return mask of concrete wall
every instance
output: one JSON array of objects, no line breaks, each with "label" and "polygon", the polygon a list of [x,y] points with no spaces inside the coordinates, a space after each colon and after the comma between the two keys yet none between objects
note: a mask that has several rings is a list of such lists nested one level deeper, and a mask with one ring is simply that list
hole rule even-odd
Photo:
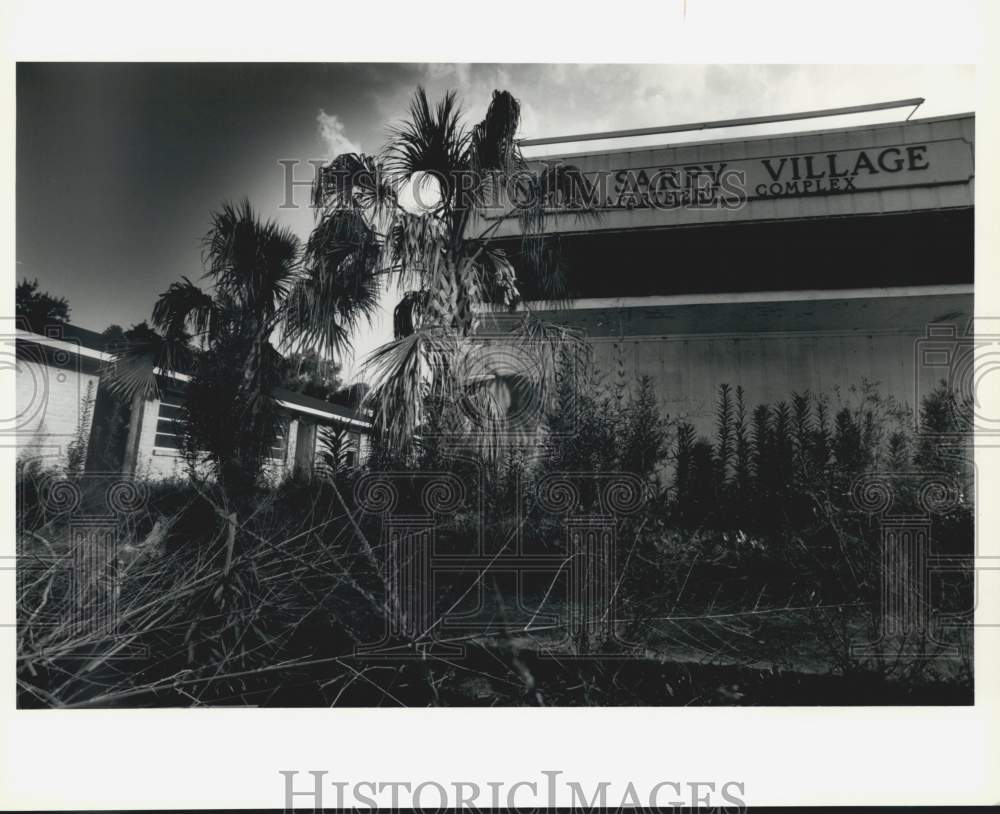
[{"label": "concrete wall", "polygon": [[642,375],[651,375],[662,409],[673,418],[689,420],[700,434],[712,436],[719,385],[742,386],[748,410],[761,403],[791,402],[792,393],[826,394],[834,398],[839,390],[846,397],[851,386],[860,386],[866,379],[876,385],[879,393],[912,406],[915,401],[914,341],[912,337],[887,334],[856,335],[847,333],[820,336],[800,335],[776,335],[715,337],[629,338],[619,341],[603,339],[593,341],[595,365],[612,381],[620,368],[627,382],[632,384]]},{"label": "concrete wall", "polygon": [[973,314],[973,293],[943,289],[939,292],[866,292],[852,298],[832,295],[808,299],[801,293],[780,301],[733,297],[730,302],[672,303],[667,298],[660,304],[581,309],[544,313],[539,316],[585,331],[593,348],[594,364],[610,384],[618,379],[631,387],[640,375],[651,375],[662,410],[673,418],[691,421],[699,433],[712,436],[719,385],[742,386],[748,411],[758,404],[790,400],[793,393],[826,394],[836,401],[837,391],[849,402],[849,388],[871,381],[879,394],[918,409],[920,398],[949,373],[949,364],[928,365],[921,351],[928,341],[928,329],[940,332],[953,327],[957,338],[932,339],[938,347],[958,346]]},{"label": "concrete wall", "polygon": [[84,440],[89,439],[93,415],[92,405],[88,416],[84,415],[84,403],[90,386],[95,400],[100,377],[97,365],[89,360],[69,353],[44,349],[36,345],[26,345],[18,342],[17,353],[16,390],[17,417],[14,423],[19,458],[38,457],[46,459],[51,465],[61,467],[66,465],[68,448],[82,428]]}]

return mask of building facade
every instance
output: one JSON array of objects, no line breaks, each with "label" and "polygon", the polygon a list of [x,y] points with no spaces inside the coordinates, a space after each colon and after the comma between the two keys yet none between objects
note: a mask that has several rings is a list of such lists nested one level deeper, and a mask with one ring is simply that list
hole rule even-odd
[{"label": "building facade", "polygon": [[[868,384],[912,409],[936,382],[954,376],[954,361],[921,352],[927,341],[961,343],[973,319],[974,247],[974,115],[963,115],[783,135],[545,157],[535,162],[536,171],[559,166],[584,178],[574,197],[553,201],[544,231],[555,244],[568,289],[556,302],[536,287],[526,273],[519,224],[509,211],[495,229],[519,272],[526,301],[519,308],[585,333],[592,345],[597,366],[607,377],[651,375],[663,408],[673,417],[690,421],[701,434],[712,433],[719,386],[741,387],[748,405],[789,401],[793,393],[833,394]],[[502,332],[516,315],[494,314],[484,330]],[[586,198],[590,211],[582,212],[578,198]]]},{"label": "building facade", "polygon": [[[140,477],[160,479],[183,476],[185,463],[181,453],[181,409],[187,377],[181,374],[161,378],[159,397],[126,405],[111,395],[103,376],[112,354],[105,336],[71,325],[53,325],[43,334],[18,329],[16,339],[17,446],[19,460],[38,459],[43,465],[62,469],[78,467],[97,472],[122,472]],[[322,446],[321,432],[324,427],[339,433],[347,465],[356,465],[367,454],[370,423],[358,411],[288,390],[278,390],[273,394],[281,409],[284,430],[275,441],[265,474],[274,482],[293,472],[311,474]]]}]

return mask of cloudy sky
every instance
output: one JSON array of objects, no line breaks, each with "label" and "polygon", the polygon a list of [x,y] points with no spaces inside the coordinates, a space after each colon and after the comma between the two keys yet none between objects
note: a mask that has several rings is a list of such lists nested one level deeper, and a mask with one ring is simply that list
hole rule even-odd
[{"label": "cloudy sky", "polygon": [[[470,122],[480,118],[494,88],[507,88],[522,101],[523,137],[546,136],[808,110],[922,96],[927,100],[917,117],[974,110],[974,68],[965,66],[503,65],[307,64],[20,64],[17,73],[17,276],[40,280],[42,287],[70,299],[73,323],[99,331],[114,322],[126,327],[149,317],[156,295],[183,274],[195,280],[202,272],[200,244],[211,210],[224,200],[248,196],[262,214],[288,224],[305,239],[312,223],[306,187],[296,189],[297,209],[281,209],[285,194],[282,160],[301,160],[300,178],[308,178],[310,160],[325,159],[342,150],[376,151],[384,142],[386,127],[402,118],[413,89],[423,84],[433,99],[452,87],[461,93]],[[354,371],[366,352],[391,338],[391,299],[387,295],[382,319],[356,340],[356,359],[343,361]],[[768,127],[771,132],[809,129],[841,123],[831,119]],[[907,110],[853,118],[843,123],[860,123],[906,116]],[[762,133],[759,129],[706,134],[702,138]],[[618,148],[656,140],[616,142]]]}]

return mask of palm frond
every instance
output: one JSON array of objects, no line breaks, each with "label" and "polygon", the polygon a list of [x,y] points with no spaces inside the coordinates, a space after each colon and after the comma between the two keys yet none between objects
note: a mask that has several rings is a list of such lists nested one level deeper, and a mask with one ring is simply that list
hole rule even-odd
[{"label": "palm frond", "polygon": [[401,339],[411,335],[420,326],[421,312],[426,306],[428,295],[428,291],[407,291],[402,299],[395,308],[393,314],[393,323],[394,339]]},{"label": "palm frond", "polygon": [[390,140],[385,151],[385,165],[402,180],[409,180],[419,173],[425,173],[437,179],[441,185],[443,203],[447,208],[451,205],[460,172],[467,169],[466,156],[469,134],[460,124],[461,112],[454,90],[447,93],[432,111],[424,89],[420,86],[411,102],[408,120],[390,130]]},{"label": "palm frond", "polygon": [[203,242],[207,276],[212,278],[219,293],[233,300],[244,311],[264,323],[272,321],[297,276],[301,242],[294,233],[271,220],[261,221],[245,198],[237,207],[225,202],[212,216],[212,224]]},{"label": "palm frond", "polygon": [[304,271],[288,294],[284,312],[285,346],[312,347],[324,355],[338,354],[349,349],[351,334],[366,320],[371,323],[378,311],[381,287],[377,273],[383,254],[383,246],[358,210],[336,209],[324,215],[311,234],[304,255]]},{"label": "palm frond", "polygon": [[539,296],[554,301],[565,301],[571,295],[562,260],[560,234],[547,232],[547,219],[552,216],[588,220],[599,218],[599,201],[592,183],[576,166],[557,162],[544,164],[536,174],[521,174],[516,179],[517,215],[522,236],[521,249],[524,271]]},{"label": "palm frond", "polygon": [[506,173],[520,166],[523,161],[516,140],[516,135],[520,125],[520,102],[508,91],[494,90],[491,101],[483,120],[473,128],[469,142],[469,163],[472,169],[477,172],[499,171]]},{"label": "palm frond", "polygon": [[504,434],[508,431],[506,409],[495,396],[496,381],[466,382],[461,395],[461,407],[466,419],[465,425],[461,429],[461,440],[478,448],[479,453],[488,461],[494,461],[502,446]]},{"label": "palm frond", "polygon": [[218,330],[220,315],[214,300],[186,277],[182,277],[182,281],[173,283],[159,297],[153,311],[153,325],[169,335],[178,335],[186,331],[196,334],[212,335]]},{"label": "palm frond", "polygon": [[442,332],[417,331],[409,336],[383,345],[371,353],[364,364],[365,379],[371,386],[361,406],[372,410],[375,433],[385,443],[396,450],[407,450],[413,442],[414,435],[420,423],[424,398],[437,383],[439,387],[448,370],[447,360],[454,354],[455,344],[453,338]]},{"label": "palm frond", "polygon": [[335,480],[349,471],[350,467],[348,461],[349,443],[347,433],[344,429],[331,426],[325,426],[320,428],[318,436],[317,453],[314,468],[317,475],[328,480]]},{"label": "palm frond", "polygon": [[570,360],[572,370],[583,369],[591,353],[591,348],[581,332],[543,320],[528,312],[509,335],[513,345],[531,358],[536,366],[537,397],[542,405],[549,404],[555,392],[557,377],[562,369],[564,360]]},{"label": "palm frond", "polygon": [[333,209],[361,209],[375,218],[382,218],[396,205],[397,191],[392,176],[384,169],[376,158],[364,154],[346,153],[335,157],[330,163],[320,169],[313,186],[312,199],[314,207],[328,212]]},{"label": "palm frond", "polygon": [[194,357],[189,335],[181,330],[162,336],[143,322],[126,332],[126,344],[115,354],[105,369],[106,380],[111,391],[120,398],[129,402],[138,397],[146,399],[159,397],[158,375],[190,371]]},{"label": "palm frond", "polygon": [[401,284],[423,288],[428,287],[428,281],[437,274],[447,252],[449,243],[446,226],[440,218],[429,212],[419,213],[399,212],[395,220],[388,241],[388,267],[399,276]]}]

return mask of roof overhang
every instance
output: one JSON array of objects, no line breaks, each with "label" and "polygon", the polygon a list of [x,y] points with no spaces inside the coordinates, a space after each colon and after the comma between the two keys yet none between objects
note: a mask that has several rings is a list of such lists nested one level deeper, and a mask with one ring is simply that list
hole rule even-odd
[{"label": "roof overhang", "polygon": [[[591,210],[581,214],[580,206],[558,201],[547,209],[545,233],[572,234],[728,223],[891,213],[974,206],[974,114],[952,116],[789,134],[549,156],[529,160],[530,170],[540,172],[546,165],[576,168],[586,181],[585,199]],[[496,238],[520,237],[521,229],[510,198],[498,201],[486,217]]]},{"label": "roof overhang", "polygon": [[[97,350],[67,339],[47,336],[20,329],[16,329],[16,341],[40,346],[53,350],[72,354],[106,364],[111,363],[114,356],[107,352]],[[325,409],[317,404],[303,404],[287,398],[277,398],[276,403],[282,408],[294,413],[347,425],[362,430],[370,430],[371,423],[362,419],[347,416],[333,410]],[[185,383],[191,381],[191,375],[179,372],[165,372],[159,368],[154,368],[154,373],[178,382]],[[320,400],[311,399],[314,403]]]}]

